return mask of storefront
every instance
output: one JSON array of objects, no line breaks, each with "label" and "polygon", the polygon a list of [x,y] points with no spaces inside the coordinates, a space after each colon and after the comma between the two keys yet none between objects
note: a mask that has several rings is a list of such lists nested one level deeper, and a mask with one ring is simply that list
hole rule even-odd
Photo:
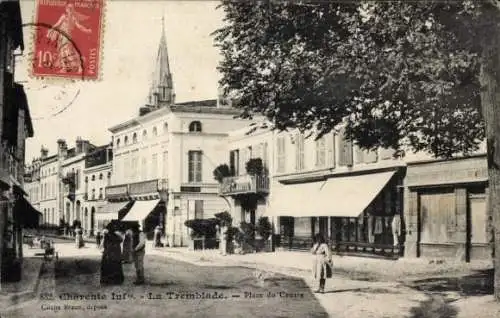
[{"label": "storefront", "polygon": [[394,167],[389,169],[368,171],[328,176],[321,180],[304,183],[282,184],[273,187],[270,213],[278,216],[279,232],[279,245],[285,249],[308,249],[312,246],[314,234],[319,233],[326,238],[334,251],[343,254],[375,254],[387,257],[397,257],[400,253],[400,246],[404,245],[401,239],[401,232],[402,194],[400,189],[404,175],[404,168]]},{"label": "storefront", "polygon": [[491,258],[490,242],[492,237],[491,233],[492,219],[487,210],[488,181],[487,172],[487,163],[485,155],[464,158],[409,163],[405,183],[407,206],[405,213],[408,225],[405,257],[449,258],[468,262],[472,259],[487,259]]}]

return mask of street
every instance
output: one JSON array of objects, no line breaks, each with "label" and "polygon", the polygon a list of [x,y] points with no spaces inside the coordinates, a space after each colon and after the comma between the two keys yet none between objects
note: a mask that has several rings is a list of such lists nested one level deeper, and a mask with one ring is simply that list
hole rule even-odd
[{"label": "street", "polygon": [[302,279],[278,274],[266,278],[264,284],[256,277],[255,270],[243,267],[202,267],[160,256],[147,255],[145,259],[146,285],[134,286],[135,272],[132,264],[124,264],[125,282],[121,286],[101,286],[99,273],[100,267],[100,252],[93,245],[77,250],[72,243],[64,243],[55,245],[59,251],[59,260],[47,263],[40,282],[38,298],[4,313],[1,317],[65,317],[80,315],[87,317],[98,316],[129,317],[138,317],[147,312],[157,317],[308,317],[324,317],[328,316],[307,285]]}]

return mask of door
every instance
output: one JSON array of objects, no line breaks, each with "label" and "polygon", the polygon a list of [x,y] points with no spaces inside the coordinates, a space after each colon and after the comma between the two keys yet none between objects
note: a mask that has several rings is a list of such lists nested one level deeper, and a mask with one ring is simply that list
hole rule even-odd
[{"label": "door", "polygon": [[471,194],[468,199],[467,220],[467,228],[466,251],[466,261],[469,262],[473,253],[473,249],[474,245],[488,245],[487,230],[487,218],[486,199],[485,195],[481,195]]}]

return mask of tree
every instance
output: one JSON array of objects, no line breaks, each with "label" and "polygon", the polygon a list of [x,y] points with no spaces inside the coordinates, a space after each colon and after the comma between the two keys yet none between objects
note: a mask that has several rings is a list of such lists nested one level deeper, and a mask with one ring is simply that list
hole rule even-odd
[{"label": "tree", "polygon": [[[255,114],[263,114],[279,130],[296,128],[302,131],[316,130],[319,137],[345,123],[345,137],[354,141],[362,148],[391,147],[403,153],[407,149],[427,152],[437,157],[451,157],[476,151],[483,140],[487,141],[489,184],[489,211],[494,219],[496,251],[500,250],[500,121],[497,107],[500,97],[496,92],[500,81],[500,63],[499,32],[500,10],[496,1],[388,1],[316,2],[310,1],[248,3],[224,0],[221,6],[225,13],[225,26],[215,32],[215,38],[223,56],[219,69],[223,76],[220,82],[226,93],[237,99],[243,117],[251,117]],[[500,270],[495,270],[495,296],[500,301]],[[495,264],[500,264],[500,252],[495,254]]]},{"label": "tree", "polygon": [[261,158],[252,158],[247,161],[245,166],[247,174],[249,175],[256,176],[262,175],[264,171],[264,168],[263,163]]}]

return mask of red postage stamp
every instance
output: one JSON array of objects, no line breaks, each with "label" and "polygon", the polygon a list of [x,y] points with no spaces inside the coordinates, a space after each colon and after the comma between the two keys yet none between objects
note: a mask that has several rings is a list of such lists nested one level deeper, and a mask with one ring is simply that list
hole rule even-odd
[{"label": "red postage stamp", "polygon": [[88,80],[95,80],[99,78],[100,69],[102,29],[104,9],[104,0],[37,0],[34,41],[33,50],[32,75],[38,77],[53,77]]}]

